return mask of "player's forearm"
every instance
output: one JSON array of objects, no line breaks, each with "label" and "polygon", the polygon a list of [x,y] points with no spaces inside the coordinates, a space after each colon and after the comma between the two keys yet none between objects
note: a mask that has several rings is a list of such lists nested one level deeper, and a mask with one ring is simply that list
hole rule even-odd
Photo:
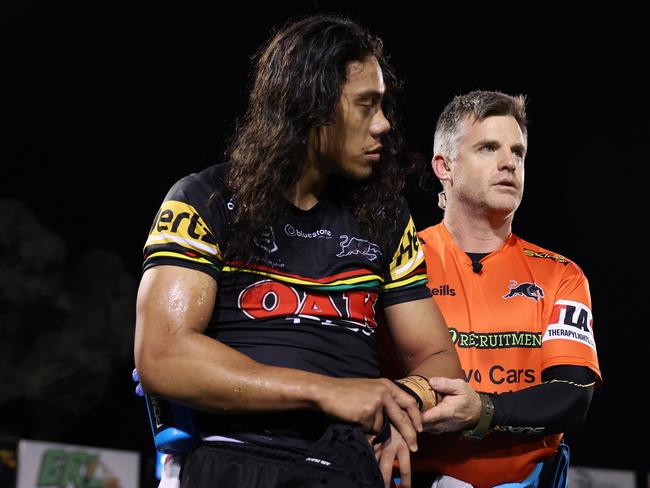
[{"label": "player's forearm", "polygon": [[136,363],[145,391],[181,403],[204,410],[222,412],[250,412],[314,408],[318,403],[318,393],[327,381],[326,377],[302,371],[264,365],[254,361],[243,354],[200,333],[186,333],[174,339],[174,343],[155,348],[140,347],[136,349]]},{"label": "player's forearm", "polygon": [[457,354],[453,349],[449,350],[445,349],[430,355],[415,365],[406,363],[410,374],[415,374],[424,376],[428,378],[433,377],[462,378],[463,376]]},{"label": "player's forearm", "polygon": [[150,393],[198,408],[213,411],[252,411],[309,408],[318,400],[319,386],[325,377],[294,370],[265,366],[204,334],[214,309],[217,292],[217,283],[211,276],[194,270],[170,266],[159,266],[148,270],[143,275],[138,294],[135,342],[135,361],[144,389]]},{"label": "player's forearm", "polygon": [[450,338],[450,334],[443,318],[433,299],[426,298],[418,300],[393,305],[385,309],[386,318],[393,339],[403,361],[406,370],[411,374],[418,374],[428,377],[436,376],[441,377],[462,378],[462,371],[458,355]]}]

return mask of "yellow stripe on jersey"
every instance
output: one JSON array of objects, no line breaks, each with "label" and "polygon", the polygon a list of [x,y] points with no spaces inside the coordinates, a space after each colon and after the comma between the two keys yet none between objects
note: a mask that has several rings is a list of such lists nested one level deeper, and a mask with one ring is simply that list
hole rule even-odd
[{"label": "yellow stripe on jersey", "polygon": [[424,256],[413,220],[410,216],[408,223],[405,229],[397,249],[390,263],[390,275],[393,280],[397,280],[408,275],[423,262]]},{"label": "yellow stripe on jersey", "polygon": [[157,235],[150,235],[145,244],[145,248],[163,244],[175,243],[185,248],[199,253],[211,255],[221,259],[221,253],[218,244],[214,245],[210,245],[197,240],[185,238],[175,235],[164,233]]},{"label": "yellow stripe on jersey", "polygon": [[198,263],[210,265],[215,267],[215,264],[207,259],[200,257],[192,257],[178,252],[168,251],[159,251],[151,254],[146,257],[146,261],[157,258],[164,257],[168,257],[177,258]]},{"label": "yellow stripe on jersey", "polygon": [[361,283],[380,282],[385,281],[379,275],[371,274],[324,283],[277,274],[251,269],[242,268],[230,266],[224,266],[222,270],[224,272],[242,272],[255,274],[271,278],[278,281],[311,286],[312,287],[321,287],[330,288],[334,286],[347,285],[356,285]]},{"label": "yellow stripe on jersey", "polygon": [[382,287],[385,290],[390,290],[395,288],[407,286],[419,281],[426,284],[427,277],[425,273],[420,274],[416,274],[411,277],[407,279],[396,282],[389,283]]},{"label": "yellow stripe on jersey", "polygon": [[184,202],[169,200],[163,203],[156,217],[145,245],[145,249],[150,246],[173,243],[177,244],[191,252],[213,256],[218,259],[222,259],[221,251],[215,237],[194,207]]}]

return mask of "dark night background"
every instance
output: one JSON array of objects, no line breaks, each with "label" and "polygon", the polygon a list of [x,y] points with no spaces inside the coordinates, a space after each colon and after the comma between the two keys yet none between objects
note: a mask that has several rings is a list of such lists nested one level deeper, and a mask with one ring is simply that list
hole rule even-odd
[{"label": "dark night background", "polygon": [[[581,431],[567,434],[575,465],[631,469],[644,476],[650,468],[647,446],[646,378],[647,321],[642,319],[640,303],[647,286],[631,274],[642,274],[647,252],[639,233],[645,231],[642,172],[647,169],[648,128],[647,29],[639,12],[619,10],[567,12],[550,5],[527,11],[403,2],[392,4],[313,1],[286,5],[201,6],[198,2],[114,2],[72,5],[27,1],[3,7],[0,23],[3,137],[0,159],[0,435],[137,450],[150,459],[153,450],[143,402],[134,395],[131,380],[134,307],[143,244],[152,218],[168,188],[180,177],[220,160],[225,142],[246,105],[250,58],[273,28],[293,16],[313,12],[346,13],[380,35],[405,82],[402,125],[408,149],[430,158],[433,127],[439,113],[453,95],[480,88],[527,94],[530,124],[525,197],[513,226],[518,235],[577,261],[590,279],[596,336],[604,383],[595,396],[586,425]],[[416,223],[421,228],[441,219],[432,194],[410,185],[408,195]]]}]

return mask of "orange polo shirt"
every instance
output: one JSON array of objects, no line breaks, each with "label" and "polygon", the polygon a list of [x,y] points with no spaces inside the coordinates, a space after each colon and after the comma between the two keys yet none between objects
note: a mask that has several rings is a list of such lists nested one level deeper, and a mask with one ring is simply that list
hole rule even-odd
[{"label": "orange polo shirt", "polygon": [[[600,384],[601,379],[594,338],[590,294],[586,277],[575,263],[511,234],[502,247],[481,260],[482,270],[474,273],[469,255],[455,245],[444,223],[420,231],[427,267],[428,286],[445,319],[460,358],[466,380],[477,391],[496,393],[515,391],[540,383],[542,370],[555,365],[574,365],[587,367],[594,371]],[[545,436],[503,434],[494,431],[480,441],[465,440],[457,434],[422,435],[419,441],[420,448],[413,462],[415,472],[436,472],[449,475],[481,488],[525,479],[540,460],[553,454],[562,438],[562,434]]]}]

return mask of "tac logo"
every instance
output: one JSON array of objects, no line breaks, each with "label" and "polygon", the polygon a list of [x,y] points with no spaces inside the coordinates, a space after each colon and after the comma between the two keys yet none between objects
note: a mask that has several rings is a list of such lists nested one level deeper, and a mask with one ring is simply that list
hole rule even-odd
[{"label": "tac logo", "polygon": [[341,257],[352,255],[361,254],[371,261],[376,260],[381,253],[380,249],[378,245],[367,240],[354,237],[350,237],[346,235],[341,235],[339,239],[343,240],[340,242],[341,250],[336,256]]},{"label": "tac logo", "polygon": [[424,260],[424,256],[413,220],[409,217],[409,221],[405,229],[397,249],[392,259],[390,266],[391,279],[395,280],[404,277],[414,270]]},{"label": "tac logo", "polygon": [[261,280],[250,285],[241,292],[238,298],[238,305],[244,314],[253,319],[264,319],[278,317],[286,318],[297,325],[303,320],[316,321],[326,325],[342,326],[354,332],[360,331],[366,335],[371,335],[377,326],[375,315],[375,307],[378,297],[377,293],[363,290],[349,290],[341,292],[311,291],[298,290],[287,284],[271,280]]},{"label": "tac logo", "polygon": [[523,282],[519,285],[516,280],[511,280],[508,286],[509,290],[502,298],[507,299],[517,296],[523,296],[532,300],[537,301],[541,298],[544,298],[544,294],[542,288],[535,284],[536,283]]},{"label": "tac logo", "polygon": [[590,308],[579,302],[568,300],[558,300],[554,305],[549,323],[541,342],[561,339],[574,341],[586,345],[596,351],[596,345],[593,333],[593,317]]},{"label": "tac logo", "polygon": [[212,255],[221,258],[221,253],[215,237],[194,207],[184,202],[170,200],[163,203],[156,216],[148,238],[144,247],[169,243],[174,243],[199,253]]}]

